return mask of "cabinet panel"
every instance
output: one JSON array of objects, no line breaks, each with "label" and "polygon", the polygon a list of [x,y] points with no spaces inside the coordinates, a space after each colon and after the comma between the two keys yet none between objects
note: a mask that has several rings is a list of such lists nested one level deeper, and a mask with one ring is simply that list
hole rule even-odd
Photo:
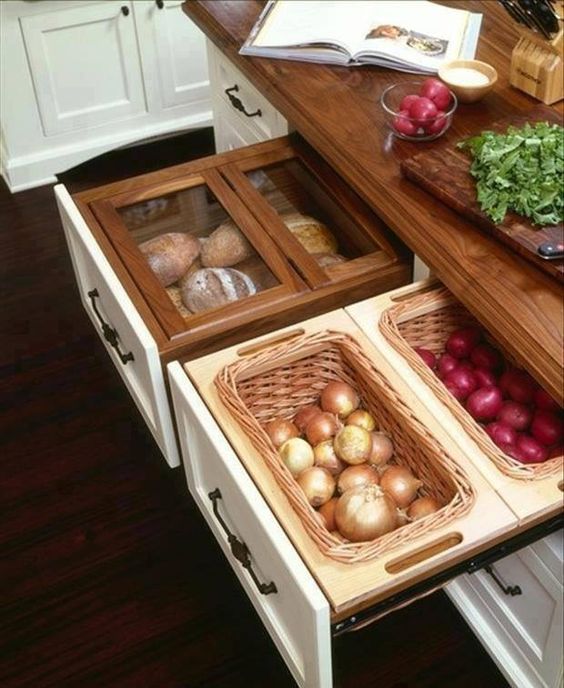
[{"label": "cabinet panel", "polygon": [[146,106],[133,16],[131,16],[131,3],[109,1],[20,18],[21,26],[28,56],[44,133],[48,136],[97,126],[118,119],[146,112]]}]

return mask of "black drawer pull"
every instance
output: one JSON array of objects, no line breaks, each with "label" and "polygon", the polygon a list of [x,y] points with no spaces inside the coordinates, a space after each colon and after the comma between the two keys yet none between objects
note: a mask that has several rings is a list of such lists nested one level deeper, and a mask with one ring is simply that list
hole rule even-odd
[{"label": "black drawer pull", "polygon": [[234,91],[238,92],[239,88],[236,83],[233,87],[225,89],[225,92],[229,99],[233,107],[241,112],[248,117],[252,117],[257,116],[261,117],[262,113],[260,108],[252,113],[247,112],[241,100],[236,96],[234,96],[232,92]]},{"label": "black drawer pull", "polygon": [[134,356],[132,352],[124,353],[119,349],[119,336],[116,330],[103,320],[102,316],[98,310],[95,299],[100,297],[97,289],[94,289],[86,293],[91,301],[92,307],[97,318],[98,318],[104,338],[116,351],[120,358],[121,362],[125,365],[130,361],[134,361]]},{"label": "black drawer pull", "polygon": [[207,495],[212,502],[214,514],[227,536],[228,544],[230,545],[232,554],[242,565],[249,573],[253,581],[261,594],[267,595],[273,593],[277,593],[277,587],[273,581],[267,584],[259,581],[256,574],[252,568],[250,557],[250,553],[245,543],[239,540],[229,529],[219,513],[218,506],[218,502],[222,497],[220,490],[217,488]]},{"label": "black drawer pull", "polygon": [[512,596],[521,595],[522,593],[520,586],[516,585],[515,586],[507,585],[503,582],[495,570],[492,565],[484,566],[484,569],[493,579],[505,595],[510,595]]},{"label": "black drawer pull", "polygon": [[159,10],[162,10],[164,7],[164,0],[156,0],[156,4]]},{"label": "black drawer pull", "polygon": [[121,9],[122,14],[127,17],[130,13],[130,11],[128,7],[126,6],[122,6]]}]

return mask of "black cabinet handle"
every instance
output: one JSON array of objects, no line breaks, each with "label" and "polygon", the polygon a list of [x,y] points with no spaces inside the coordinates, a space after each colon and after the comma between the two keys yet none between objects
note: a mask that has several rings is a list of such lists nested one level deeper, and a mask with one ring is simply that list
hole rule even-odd
[{"label": "black cabinet handle", "polygon": [[156,4],[159,10],[162,10],[164,7],[164,0],[156,0]]},{"label": "black cabinet handle", "polygon": [[495,582],[505,595],[509,595],[514,596],[523,594],[521,588],[517,585],[513,586],[505,584],[501,579],[495,570],[492,565],[484,566],[484,570],[492,577]]},{"label": "black cabinet handle", "polygon": [[116,351],[120,358],[121,362],[125,365],[130,361],[134,361],[134,356],[132,352],[124,353],[119,349],[119,337],[118,332],[107,323],[104,320],[97,307],[95,299],[100,297],[97,289],[94,289],[86,293],[91,301],[92,307],[101,327],[104,338]]},{"label": "black cabinet handle", "polygon": [[122,14],[127,17],[130,13],[130,11],[128,7],[126,6],[122,6],[121,9]]},{"label": "black cabinet handle", "polygon": [[267,595],[273,593],[277,593],[277,588],[274,582],[266,583],[260,582],[256,574],[252,568],[250,557],[250,553],[245,543],[239,540],[229,529],[219,512],[218,507],[218,502],[222,497],[220,490],[217,488],[207,495],[212,502],[214,514],[227,536],[228,544],[230,545],[232,554],[242,565],[249,573],[253,581],[261,594]]},{"label": "black cabinet handle", "polygon": [[241,112],[248,117],[263,116],[260,108],[254,112],[250,113],[246,111],[245,107],[242,102],[238,97],[233,95],[233,91],[238,92],[239,88],[237,84],[233,85],[235,86],[225,89],[225,92],[229,99],[233,107]]}]

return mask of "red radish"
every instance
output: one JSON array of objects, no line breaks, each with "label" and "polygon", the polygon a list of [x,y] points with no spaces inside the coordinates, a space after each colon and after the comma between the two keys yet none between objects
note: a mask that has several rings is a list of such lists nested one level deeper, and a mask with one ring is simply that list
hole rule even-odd
[{"label": "red radish", "polygon": [[478,367],[473,371],[479,387],[487,386],[491,385],[496,386],[497,384],[497,379],[494,373],[490,370]]},{"label": "red radish", "polygon": [[447,86],[441,81],[435,78],[428,78],[423,83],[420,90],[421,95],[433,101],[439,110],[445,110],[449,107],[451,100],[451,94]]},{"label": "red radish", "polygon": [[533,418],[533,414],[529,407],[514,401],[509,400],[504,402],[497,417],[497,420],[510,426],[517,431],[523,431],[528,428]]},{"label": "red radish", "polygon": [[432,120],[437,116],[438,110],[433,101],[425,97],[421,97],[412,103],[409,109],[409,114],[414,120],[416,124],[423,126],[431,120]]},{"label": "red radish", "polygon": [[425,132],[428,135],[433,135],[441,133],[446,127],[448,122],[444,112],[442,110],[438,110],[437,115],[433,120],[424,126]]},{"label": "red radish", "polygon": [[523,463],[541,463],[547,460],[548,456],[548,449],[542,445],[534,438],[529,435],[523,433],[523,434],[518,435],[513,456],[519,461]]},{"label": "red radish", "polygon": [[466,403],[466,407],[471,416],[476,420],[481,421],[493,421],[497,416],[501,408],[502,402],[502,394],[498,387],[492,386],[487,387],[483,387],[473,392],[468,398]]},{"label": "red radish", "polygon": [[434,353],[429,350],[422,347],[415,347],[415,350],[425,363],[432,369],[434,369],[436,364],[436,357]]},{"label": "red radish", "polygon": [[417,133],[417,125],[410,117],[410,112],[407,110],[401,110],[398,114],[393,121],[393,128],[399,133],[408,136],[415,136]]},{"label": "red radish", "polygon": [[518,370],[514,376],[509,381],[507,385],[507,394],[515,401],[526,404],[532,402],[538,388],[537,384],[529,374],[523,370]]},{"label": "red radish", "polygon": [[445,381],[444,384],[448,391],[460,402],[464,401],[465,397],[464,393],[460,389],[456,384],[451,381]]},{"label": "red radish", "polygon": [[468,396],[478,388],[478,384],[474,375],[471,371],[459,367],[449,373],[445,378],[445,383],[448,382],[456,385],[459,389],[463,399],[467,398]]},{"label": "red radish", "polygon": [[459,329],[451,333],[446,344],[446,351],[457,359],[467,358],[481,339],[482,335],[481,331],[478,328],[472,327]]},{"label": "red radish", "polygon": [[459,365],[459,360],[447,353],[443,353],[438,361],[437,368],[439,377],[442,379]]},{"label": "red radish", "polygon": [[420,96],[416,94],[411,94],[404,96],[400,104],[399,111],[408,111],[413,103],[418,100]]},{"label": "red radish", "polygon": [[497,421],[489,424],[485,427],[486,432],[497,446],[506,451],[513,447],[514,447],[517,437],[517,433],[514,428],[502,422]]},{"label": "red radish", "polygon": [[499,351],[487,344],[478,344],[471,353],[470,357],[473,364],[478,367],[491,370],[499,368],[503,360]]},{"label": "red radish", "polygon": [[562,410],[558,404],[546,391],[540,388],[536,392],[534,398],[534,402],[537,408],[549,411],[556,412],[561,412]]},{"label": "red radish", "polygon": [[564,421],[556,414],[550,411],[540,409],[535,413],[530,430],[533,437],[542,444],[547,447],[557,444],[561,442],[564,434],[563,430],[564,426]]}]

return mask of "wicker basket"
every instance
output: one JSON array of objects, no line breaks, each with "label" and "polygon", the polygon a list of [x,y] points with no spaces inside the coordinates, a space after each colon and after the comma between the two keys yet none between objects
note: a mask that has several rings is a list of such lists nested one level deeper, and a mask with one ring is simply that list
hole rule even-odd
[{"label": "wicker basket", "polygon": [[[379,323],[379,328],[386,339],[409,363],[442,402],[447,406],[470,436],[503,474],[512,478],[522,480],[542,479],[562,471],[563,465],[563,457],[557,457],[538,464],[523,464],[502,452],[493,442],[485,431],[450,393],[438,378],[414,351],[414,347],[423,347],[437,354],[443,353],[448,335],[455,329],[470,326],[479,326],[478,322],[464,306],[444,287],[439,287],[433,291],[415,295],[399,302],[382,313]],[[490,339],[492,345],[500,349],[498,343]],[[505,354],[507,359],[511,361],[511,357]]]},{"label": "wicker basket", "polygon": [[[375,368],[356,341],[348,334],[330,331],[323,331],[313,335],[303,335],[239,360],[225,367],[214,380],[219,397],[250,439],[257,452],[265,461],[311,537],[323,554],[341,562],[352,563],[370,560],[425,533],[438,528],[468,512],[475,498],[475,494],[464,472],[418,420],[410,409]],[[431,516],[408,524],[369,542],[351,543],[328,531],[319,516],[310,505],[263,429],[268,422],[276,418],[292,418],[300,407],[317,402],[321,391],[332,380],[346,381],[359,392],[363,405],[375,418],[380,429],[390,435],[395,447],[395,461],[410,468],[424,483],[423,493],[434,497],[444,506]]]}]

